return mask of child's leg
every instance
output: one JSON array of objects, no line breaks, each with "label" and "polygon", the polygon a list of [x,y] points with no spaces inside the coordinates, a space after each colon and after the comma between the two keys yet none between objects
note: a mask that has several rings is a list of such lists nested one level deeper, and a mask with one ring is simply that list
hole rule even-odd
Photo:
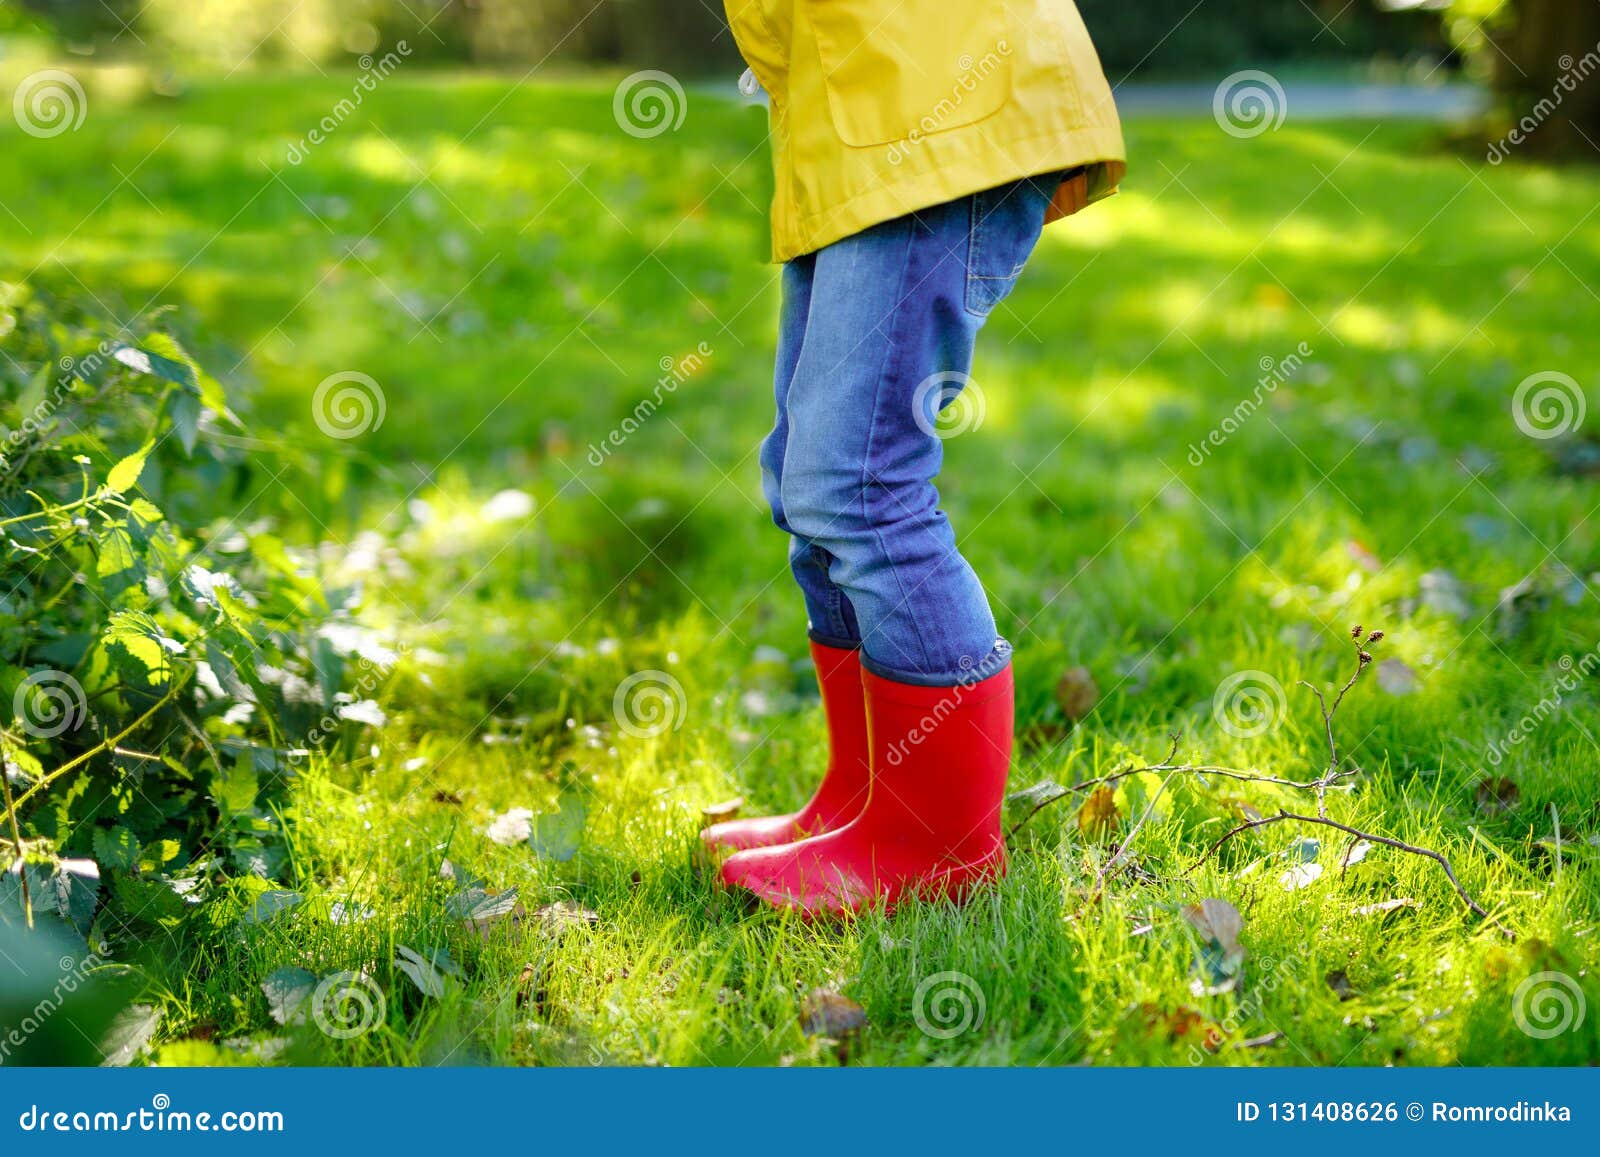
[{"label": "child's leg", "polygon": [[[810,646],[827,723],[828,759],[822,779],[812,797],[796,811],[786,814],[740,818],[712,825],[701,836],[713,849],[745,849],[776,845],[839,828],[858,816],[867,799],[870,777],[866,715],[859,655],[860,637],[854,611],[842,590],[829,578],[830,557],[811,541],[791,536],[790,565],[802,593],[812,628]],[[793,535],[782,505],[781,484],[789,432],[787,397],[802,350],[811,306],[815,256],[809,254],[788,263],[783,270],[783,301],[774,378],[777,412],[774,428],[761,447],[762,485],[778,526]]]},{"label": "child's leg", "polygon": [[813,297],[816,255],[810,253],[785,264],[782,275],[782,303],[774,379],[776,418],[774,427],[762,444],[760,455],[763,490],[777,526],[790,534],[789,565],[804,598],[813,639],[839,648],[860,646],[860,634],[854,610],[843,590],[828,576],[832,559],[818,544],[794,533],[783,504],[781,480],[785,472],[786,449],[790,436],[788,401],[791,385],[803,351]]},{"label": "child's leg", "polygon": [[[958,548],[934,485],[944,453],[932,419],[965,385],[977,333],[990,310],[1007,291],[1038,238],[1053,183],[1024,181],[882,224],[817,252],[807,280],[808,314],[779,424],[769,444],[787,428],[777,473],[779,522],[796,537],[797,568],[815,630],[828,634],[854,627],[863,641],[864,665],[879,675],[905,683],[947,687],[995,672],[1008,655],[980,583]],[[814,570],[825,562],[828,583],[821,583]],[[833,615],[835,603],[856,621]]]},{"label": "child's leg", "polygon": [[[1000,640],[979,581],[959,552],[933,483],[943,457],[933,418],[966,379],[977,333],[990,309],[1005,295],[1038,239],[1054,180],[1012,184],[875,227],[817,253],[806,282],[809,310],[775,439],[787,428],[777,476],[776,517],[808,550],[808,564],[826,559],[827,578],[853,610],[861,633],[872,786],[860,814],[848,824],[811,838],[739,852],[721,867],[722,879],[772,902],[813,912],[849,910],[878,900],[892,906],[905,894],[960,895],[1005,867],[1000,814],[1010,755],[1013,714],[1009,646]],[[795,568],[804,590],[813,577]],[[819,611],[807,590],[815,630]]]}]

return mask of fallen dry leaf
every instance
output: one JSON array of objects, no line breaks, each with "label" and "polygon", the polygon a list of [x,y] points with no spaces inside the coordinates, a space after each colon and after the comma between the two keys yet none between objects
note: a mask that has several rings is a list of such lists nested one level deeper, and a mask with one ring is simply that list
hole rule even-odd
[{"label": "fallen dry leaf", "polygon": [[1240,952],[1239,938],[1243,927],[1243,917],[1236,907],[1222,899],[1205,899],[1196,904],[1186,905],[1182,910],[1184,916],[1203,938],[1215,943],[1227,957]]},{"label": "fallen dry leaf", "polygon": [[1351,843],[1346,852],[1342,862],[1345,868],[1361,863],[1376,846],[1370,841],[1363,839],[1358,839]]},{"label": "fallen dry leaf", "polygon": [[517,983],[515,1001],[518,1007],[531,1005],[537,1015],[543,1012],[545,1001],[545,991],[543,986],[539,967],[534,962],[529,962],[524,965]]},{"label": "fallen dry leaf", "polygon": [[1220,1027],[1206,1018],[1201,1012],[1189,1006],[1180,1006],[1170,1011],[1157,1004],[1145,1002],[1136,1006],[1135,1013],[1142,1019],[1146,1034],[1163,1036],[1169,1043],[1200,1037],[1200,1046],[1214,1053],[1220,1047],[1225,1036]]},{"label": "fallen dry leaf", "polygon": [[1520,800],[1520,790],[1514,781],[1504,777],[1486,777],[1475,786],[1475,796],[1478,810],[1484,815],[1493,815],[1515,810]]},{"label": "fallen dry leaf", "polygon": [[831,989],[817,988],[810,991],[801,1002],[800,1023],[803,1033],[808,1036],[826,1036],[839,1038],[863,1028],[867,1022],[865,1011],[861,1005]]},{"label": "fallen dry leaf", "polygon": [[1108,785],[1103,785],[1094,790],[1080,807],[1077,813],[1077,822],[1080,832],[1091,837],[1101,837],[1115,829],[1120,820],[1115,798],[1115,790]]},{"label": "fallen dry leaf", "polygon": [[592,927],[600,921],[598,913],[574,902],[564,900],[547,904],[534,911],[532,917],[553,939],[558,939],[569,930],[576,927]]},{"label": "fallen dry leaf", "polygon": [[1342,970],[1334,970],[1326,974],[1326,981],[1331,990],[1336,994],[1341,1001],[1348,1001],[1357,995],[1350,983],[1347,973]]},{"label": "fallen dry leaf", "polygon": [[1069,669],[1060,677],[1055,690],[1056,701],[1067,720],[1076,722],[1084,718],[1092,711],[1100,696],[1099,687],[1087,667],[1078,666]]},{"label": "fallen dry leaf", "polygon": [[1278,878],[1279,884],[1286,890],[1293,891],[1307,887],[1316,882],[1323,873],[1322,865],[1315,863],[1301,863],[1283,872]]},{"label": "fallen dry leaf", "polygon": [[485,942],[491,940],[498,928],[514,936],[519,931],[526,918],[526,910],[520,902],[516,902],[511,908],[503,912],[494,912],[481,916],[467,918],[466,922],[469,929],[475,933]]},{"label": "fallen dry leaf", "polygon": [[1246,951],[1239,941],[1243,926],[1243,918],[1237,908],[1227,901],[1212,898],[1182,908],[1182,914],[1200,936],[1202,944],[1195,963],[1195,975],[1191,982],[1191,991],[1197,996],[1212,996],[1235,990],[1240,984]]}]

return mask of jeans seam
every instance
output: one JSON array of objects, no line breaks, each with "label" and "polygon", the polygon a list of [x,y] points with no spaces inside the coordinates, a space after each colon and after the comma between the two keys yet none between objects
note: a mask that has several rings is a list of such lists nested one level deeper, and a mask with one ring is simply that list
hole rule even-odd
[{"label": "jeans seam", "polygon": [[[890,552],[881,528],[875,525],[867,513],[867,485],[873,461],[883,394],[888,373],[897,347],[898,329],[907,311],[900,307],[915,248],[914,243],[917,220],[914,214],[907,224],[900,278],[895,288],[891,325],[886,337],[883,359],[876,377],[872,402],[872,418],[869,428],[859,487],[862,519],[872,528],[873,535],[901,594],[903,604],[910,602],[910,593],[906,590],[901,573]],[[922,650],[923,666],[931,665],[926,642],[919,624],[916,634],[918,645]],[[867,650],[863,640],[863,656]]]},{"label": "jeans seam", "polygon": [[983,218],[981,208],[985,201],[985,191],[980,191],[972,196],[970,204],[968,248],[963,291],[963,306],[970,315],[978,317],[985,316],[984,312],[974,309],[973,302],[974,277],[972,272],[978,267],[981,250],[981,226]]}]

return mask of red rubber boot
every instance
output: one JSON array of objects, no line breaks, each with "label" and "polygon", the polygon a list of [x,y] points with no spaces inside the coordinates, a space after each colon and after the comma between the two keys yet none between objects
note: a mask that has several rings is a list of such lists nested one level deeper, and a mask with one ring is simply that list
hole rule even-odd
[{"label": "red rubber boot", "polygon": [[741,852],[729,858],[720,868],[723,883],[749,891],[769,903],[811,914],[851,912],[880,901],[889,909],[905,896],[964,898],[973,886],[1003,874],[1006,864],[1000,812],[1011,754],[1014,702],[1010,667],[980,682],[958,687],[922,687],[893,682],[864,671],[872,757],[871,792],[859,817],[836,831],[784,845]]},{"label": "red rubber boot", "polygon": [[859,814],[867,799],[870,779],[866,715],[859,650],[830,647],[814,640],[809,643],[820,687],[829,740],[829,763],[816,793],[799,811],[785,815],[730,820],[708,827],[700,835],[713,850],[746,849],[782,844],[839,828]]}]

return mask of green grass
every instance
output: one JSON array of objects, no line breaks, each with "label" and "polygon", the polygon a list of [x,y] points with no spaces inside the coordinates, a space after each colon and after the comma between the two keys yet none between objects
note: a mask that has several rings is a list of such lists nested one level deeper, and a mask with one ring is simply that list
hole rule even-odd
[{"label": "green grass", "polygon": [[[1069,801],[1040,813],[1018,839],[1007,881],[962,910],[933,906],[821,926],[742,910],[694,862],[702,806],[742,793],[752,810],[796,805],[821,766],[821,722],[804,660],[803,616],[760,499],[753,451],[767,425],[777,282],[762,258],[767,174],[761,115],[694,92],[681,131],[637,141],[612,121],[612,77],[546,84],[403,73],[294,167],[284,151],[350,90],[341,79],[240,76],[160,100],[93,85],[80,130],[42,141],[0,124],[0,274],[98,298],[115,315],[173,302],[219,378],[253,393],[254,423],[276,440],[218,516],[275,522],[331,580],[362,583],[368,621],[409,653],[383,695],[391,718],[359,760],[310,766],[294,785],[288,882],[307,902],[266,923],[240,922],[256,883],[217,884],[212,902],[115,940],[162,1019],[156,1056],[168,1062],[238,1060],[237,1040],[289,1040],[279,1059],[343,1063],[834,1063],[833,1049],[799,1031],[800,995],[826,985],[863,1004],[871,1025],[850,1059],[887,1064],[1566,1064],[1600,1060],[1600,822],[1593,680],[1557,681],[1600,641],[1596,493],[1512,421],[1512,392],[1531,373],[1562,370],[1589,386],[1600,357],[1600,175],[1593,169],[1482,168],[1436,148],[1425,126],[1301,122],[1244,142],[1203,120],[1129,124],[1132,173],[1122,196],[1048,232],[1029,271],[984,332],[975,375],[987,406],[982,426],[948,443],[944,502],[1017,650],[1019,753],[1012,786],[1088,778],[1163,755],[1174,730],[1183,756],[1304,780],[1328,758],[1314,700],[1294,682],[1344,679],[1351,623],[1388,631],[1377,652],[1416,673],[1405,695],[1364,678],[1336,719],[1342,749],[1363,774],[1329,803],[1336,818],[1442,851],[1504,929],[1469,918],[1436,864],[1380,847],[1341,875],[1338,839],[1321,843],[1322,878],[1294,892],[1278,883],[1299,832],[1283,825],[1243,835],[1195,872],[1187,869],[1250,806],[1267,811],[1292,799],[1264,785],[1174,781],[1098,905],[1087,904],[1108,845],[1079,832]],[[281,967],[367,971],[388,997],[383,1026],[348,1042],[272,1024],[260,982]],[[1194,994],[1195,939],[1180,908],[1209,896],[1244,912],[1245,980],[1235,994]],[[486,839],[492,817],[516,806],[551,812],[563,787],[588,799],[580,853],[564,863]],[[310,403],[319,381],[344,370],[371,375],[386,398],[383,425],[347,442],[320,433]],[[1540,970],[1572,976],[1592,1007],[1581,1027],[1541,1040],[1515,1026],[1512,994]],[[638,739],[616,726],[612,693],[627,675],[666,670],[683,689],[681,727]],[[480,939],[449,912],[442,858],[520,896],[529,915]],[[1286,709],[1256,738],[1230,737],[1211,709],[1217,686],[1237,671],[1263,671],[1284,688]],[[983,996],[983,1022],[946,1039],[917,1027],[918,984],[945,971],[969,976]],[[706,362],[597,468],[588,457],[676,360],[707,344]],[[397,945],[448,949],[463,973],[441,998],[423,998],[391,964]],[[1305,364],[1197,466],[1189,451],[1304,342]],[[1057,679],[1080,665],[1100,686],[1093,712],[1069,728],[1054,700]],[[1494,767],[1485,754],[1524,715],[1560,694],[1560,708]],[[531,913],[562,899],[599,915],[558,935]],[[533,514],[492,520],[482,506],[502,486],[532,495]],[[1476,789],[1488,774],[1518,785],[1509,808],[1485,808]],[[1124,836],[1153,787],[1141,776],[1118,799]],[[1440,570],[1463,605],[1423,597],[1423,575]],[[1500,591],[1533,576],[1516,615],[1496,612]],[[1195,1016],[1220,1027],[1221,1053],[1199,1051]],[[370,907],[370,920],[333,922],[333,901]],[[1416,906],[1379,918],[1356,909],[1401,896]]]}]

